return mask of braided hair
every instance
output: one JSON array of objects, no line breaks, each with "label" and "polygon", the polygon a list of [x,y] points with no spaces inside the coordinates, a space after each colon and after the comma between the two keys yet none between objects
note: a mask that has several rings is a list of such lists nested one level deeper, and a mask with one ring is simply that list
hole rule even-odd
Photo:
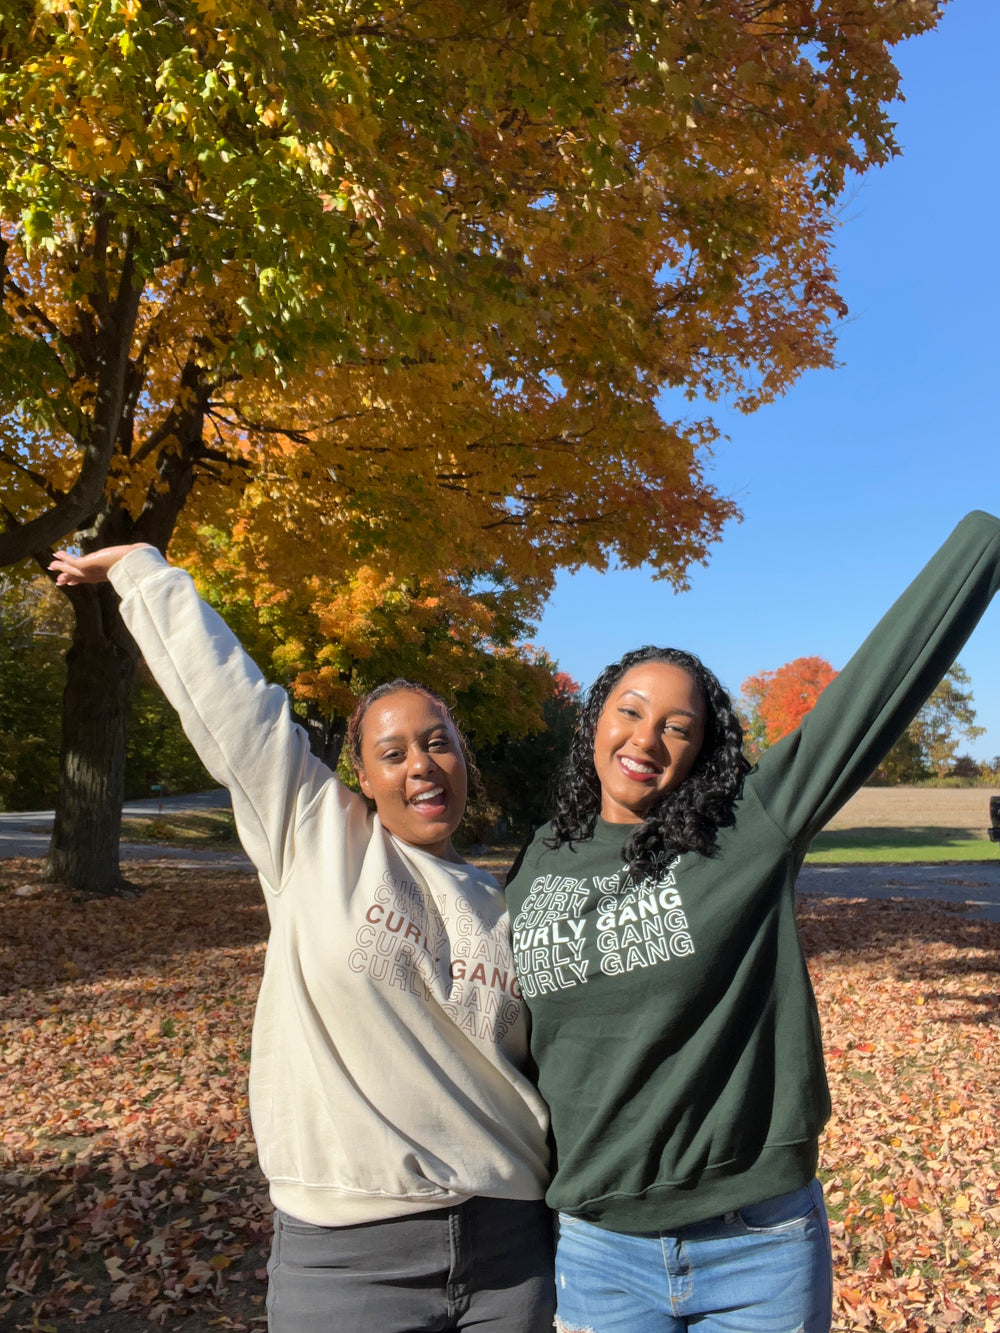
[{"label": "braided hair", "polygon": [[697,657],[681,650],[648,645],[629,652],[601,672],[589,690],[557,786],[556,811],[546,845],[553,848],[591,837],[601,808],[602,792],[594,761],[594,740],[598,720],[613,688],[631,668],[650,662],[661,662],[684,669],[697,685],[706,705],[705,736],[692,770],[679,786],[667,792],[647,811],[643,822],[630,826],[622,854],[632,873],[647,874],[662,857],[692,851],[711,856],[719,829],[734,824],[734,805],[750,765],[743,753],[743,730],[729,696],[716,678]]},{"label": "braided hair", "polygon": [[364,694],[358,701],[347,723],[346,737],[352,762],[356,768],[362,766],[361,752],[362,726],[365,717],[371,705],[392,694],[405,691],[412,692],[423,696],[440,707],[454,725],[448,705],[442,696],[422,683],[399,677],[381,684]]},{"label": "braided hair", "polygon": [[469,788],[474,797],[483,801],[487,799],[480,771],[463,733],[456,723],[448,704],[441,694],[423,683],[404,678],[397,677],[370,690],[359,699],[347,723],[346,737],[350,758],[356,771],[363,767],[361,753],[363,721],[371,705],[388,696],[399,692],[408,691],[421,695],[440,708],[447,718],[457,737],[460,751],[466,766]]}]

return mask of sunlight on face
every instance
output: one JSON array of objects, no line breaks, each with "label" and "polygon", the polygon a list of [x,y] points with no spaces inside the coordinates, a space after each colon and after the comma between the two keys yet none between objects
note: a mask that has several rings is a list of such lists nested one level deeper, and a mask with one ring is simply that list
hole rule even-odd
[{"label": "sunlight on face", "polygon": [[594,738],[594,761],[602,793],[601,816],[611,823],[641,823],[650,807],[665,793],[677,787],[687,777],[699,755],[705,737],[706,707],[700,688],[686,670],[671,663],[652,661],[630,668],[610,691],[598,721]]},{"label": "sunlight on face", "polygon": [[467,797],[467,772],[458,734],[446,708],[427,694],[404,688],[374,702],[364,716],[360,740],[361,762],[357,769],[361,790],[374,802],[381,824],[401,841],[447,859],[457,859],[450,841],[464,814]]}]

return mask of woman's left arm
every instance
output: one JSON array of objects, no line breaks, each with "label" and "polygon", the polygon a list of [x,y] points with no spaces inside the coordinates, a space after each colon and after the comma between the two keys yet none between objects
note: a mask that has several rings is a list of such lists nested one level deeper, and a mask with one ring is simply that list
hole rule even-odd
[{"label": "woman's left arm", "polygon": [[882,619],[797,728],[763,756],[752,783],[771,816],[791,839],[809,841],[874,771],[950,667],[1000,586],[1000,519],[977,510],[965,518]]}]

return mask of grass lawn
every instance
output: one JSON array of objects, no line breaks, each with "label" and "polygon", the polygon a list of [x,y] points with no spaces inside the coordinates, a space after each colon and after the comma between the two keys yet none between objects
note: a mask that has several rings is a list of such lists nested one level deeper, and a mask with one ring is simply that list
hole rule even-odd
[{"label": "grass lawn", "polygon": [[967,829],[927,827],[889,827],[875,826],[823,830],[813,842],[806,863],[833,863],[842,864],[879,862],[908,863],[1000,861],[1000,845]]},{"label": "grass lawn", "polygon": [[[1000,861],[1000,845],[987,840],[988,804],[992,789],[900,788],[863,788],[815,840],[806,861],[821,864]],[[167,811],[144,818],[128,818],[123,822],[122,841],[146,843],[170,843],[200,847],[235,845],[237,840],[230,810]],[[477,850],[472,860],[501,875],[520,849],[517,843]]]},{"label": "grass lawn", "polygon": [[846,804],[813,843],[807,860],[812,863],[915,862],[981,861],[996,862],[1000,859],[1000,845],[987,840],[990,796],[1000,794],[993,788],[922,787],[863,787]]},{"label": "grass lawn", "polygon": [[[968,829],[936,828],[859,827],[846,829],[824,830],[814,841],[805,861],[809,864],[995,862],[1000,861],[1000,843],[993,843]],[[513,846],[497,846],[469,858],[501,878],[520,848]]]},{"label": "grass lawn", "polygon": [[121,841],[136,843],[165,843],[202,847],[218,845],[238,844],[232,812],[227,809],[210,809],[202,811],[168,811],[143,817],[125,817],[122,822]]},{"label": "grass lawn", "polygon": [[[1000,844],[995,844],[969,830],[960,828],[860,827],[856,828],[824,830],[813,842],[806,862],[841,864],[872,862],[900,863],[913,862],[1000,861]],[[192,813],[165,813],[144,818],[129,818],[123,821],[122,842],[170,844],[201,848],[238,846],[231,814],[226,810]],[[520,849],[518,845],[506,844],[492,847],[469,858],[501,876]]]}]

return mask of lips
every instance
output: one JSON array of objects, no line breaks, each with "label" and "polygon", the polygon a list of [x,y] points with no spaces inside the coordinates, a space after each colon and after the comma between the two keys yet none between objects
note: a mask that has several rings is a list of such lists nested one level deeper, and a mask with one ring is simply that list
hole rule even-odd
[{"label": "lips", "polygon": [[438,818],[443,814],[447,807],[447,797],[443,787],[437,786],[420,792],[409,798],[409,804],[418,814],[429,819]]}]

